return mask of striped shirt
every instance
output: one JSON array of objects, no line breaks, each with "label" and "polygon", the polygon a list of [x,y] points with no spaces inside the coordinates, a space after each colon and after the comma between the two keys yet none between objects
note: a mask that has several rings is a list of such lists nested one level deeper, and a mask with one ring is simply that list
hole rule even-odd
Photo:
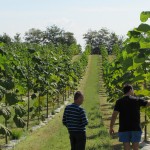
[{"label": "striped shirt", "polygon": [[85,125],[86,126],[88,124],[88,120],[86,116],[85,110],[81,107],[76,104],[72,103],[74,104],[71,104],[67,106],[66,106],[63,116],[63,124],[67,127],[69,131],[86,131]]}]

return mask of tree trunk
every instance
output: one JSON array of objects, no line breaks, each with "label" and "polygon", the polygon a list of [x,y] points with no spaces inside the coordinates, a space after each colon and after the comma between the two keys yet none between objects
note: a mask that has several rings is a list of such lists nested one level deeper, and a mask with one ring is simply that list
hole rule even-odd
[{"label": "tree trunk", "polygon": [[59,92],[58,95],[58,108],[60,105],[59,96]]},{"label": "tree trunk", "polygon": [[27,67],[28,71],[27,84],[28,88],[27,86],[28,90],[28,108],[27,121],[27,131],[29,129],[29,125],[30,113],[30,94],[29,81],[30,72],[29,69],[29,53],[28,56],[28,66]]},{"label": "tree trunk", "polygon": [[39,107],[38,111],[39,115],[38,113],[38,121],[40,121],[40,96],[39,94],[39,98],[38,101],[39,99],[39,104],[38,109]]},{"label": "tree trunk", "polygon": [[69,88],[68,91],[68,97],[69,99],[70,92]]},{"label": "tree trunk", "polygon": [[[147,142],[147,124],[145,124],[145,129],[144,130],[145,132],[144,141]],[[144,82],[144,89],[146,89],[147,88],[146,79]],[[145,122],[147,122],[146,109],[145,111]],[[145,70],[145,75],[147,72],[145,68]]]},{"label": "tree trunk", "polygon": [[63,103],[65,100],[65,95],[63,90]]},{"label": "tree trunk", "polygon": [[[5,143],[8,144],[8,137],[6,133],[5,136]],[[7,119],[5,119],[5,127],[7,127]]]},{"label": "tree trunk", "polygon": [[67,98],[66,88],[65,91],[65,102]]},{"label": "tree trunk", "polygon": [[28,108],[27,121],[27,131],[29,129],[29,125],[30,113],[29,108],[30,110],[30,97],[29,93],[30,95],[29,90],[29,84],[28,86]]},{"label": "tree trunk", "polygon": [[49,102],[48,95],[48,91],[47,93],[47,115],[46,115],[48,119],[49,110],[48,109],[49,109],[48,106],[48,100]]}]

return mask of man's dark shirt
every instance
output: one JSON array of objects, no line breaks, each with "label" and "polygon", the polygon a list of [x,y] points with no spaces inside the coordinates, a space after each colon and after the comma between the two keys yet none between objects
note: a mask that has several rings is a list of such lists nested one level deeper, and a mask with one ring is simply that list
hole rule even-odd
[{"label": "man's dark shirt", "polygon": [[140,108],[141,106],[145,106],[147,105],[147,101],[141,99],[136,97],[130,96],[124,96],[124,97],[116,101],[116,102],[115,106],[114,111],[118,111],[119,113],[119,132],[134,131],[141,131],[140,120]]}]

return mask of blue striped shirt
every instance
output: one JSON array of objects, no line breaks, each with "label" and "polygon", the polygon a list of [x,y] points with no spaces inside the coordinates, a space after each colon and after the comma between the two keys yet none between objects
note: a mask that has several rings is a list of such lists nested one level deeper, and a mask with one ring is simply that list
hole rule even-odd
[{"label": "blue striped shirt", "polygon": [[88,124],[88,120],[86,116],[85,110],[81,107],[76,104],[72,103],[74,104],[71,104],[67,106],[66,106],[63,116],[63,124],[67,127],[69,131],[86,131],[85,125],[86,126]]}]

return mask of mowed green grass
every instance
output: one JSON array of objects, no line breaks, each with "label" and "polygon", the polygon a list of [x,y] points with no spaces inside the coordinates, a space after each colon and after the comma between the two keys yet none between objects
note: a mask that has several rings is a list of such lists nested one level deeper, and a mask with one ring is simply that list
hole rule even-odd
[{"label": "mowed green grass", "polygon": [[[99,90],[100,86],[99,81],[100,76],[99,76],[101,64],[100,66],[100,56],[96,55],[93,56],[89,56],[89,64],[87,70],[83,79],[80,83],[79,90],[81,90],[84,94],[85,100],[83,106],[86,110],[89,121],[89,125],[87,127],[87,141],[86,150],[111,150],[111,140],[110,138],[107,130],[103,123],[102,116],[100,109],[100,99]],[[66,128],[62,125],[62,120],[63,110],[61,113],[57,114],[55,118],[51,121],[44,127],[35,132],[31,133],[32,134],[27,135],[26,139],[24,140],[15,147],[15,150],[66,150],[70,150],[70,145],[68,132]]]},{"label": "mowed green grass", "polygon": [[106,128],[103,123],[100,105],[100,101],[101,101],[99,92],[100,88],[100,66],[101,68],[100,60],[100,56],[98,55],[92,55],[91,58],[87,74],[87,79],[85,76],[85,86],[84,88],[82,87],[84,95],[85,95],[85,101],[83,105],[86,110],[89,120],[89,124],[87,128],[87,150],[107,150],[111,149],[111,144],[110,137]]}]

